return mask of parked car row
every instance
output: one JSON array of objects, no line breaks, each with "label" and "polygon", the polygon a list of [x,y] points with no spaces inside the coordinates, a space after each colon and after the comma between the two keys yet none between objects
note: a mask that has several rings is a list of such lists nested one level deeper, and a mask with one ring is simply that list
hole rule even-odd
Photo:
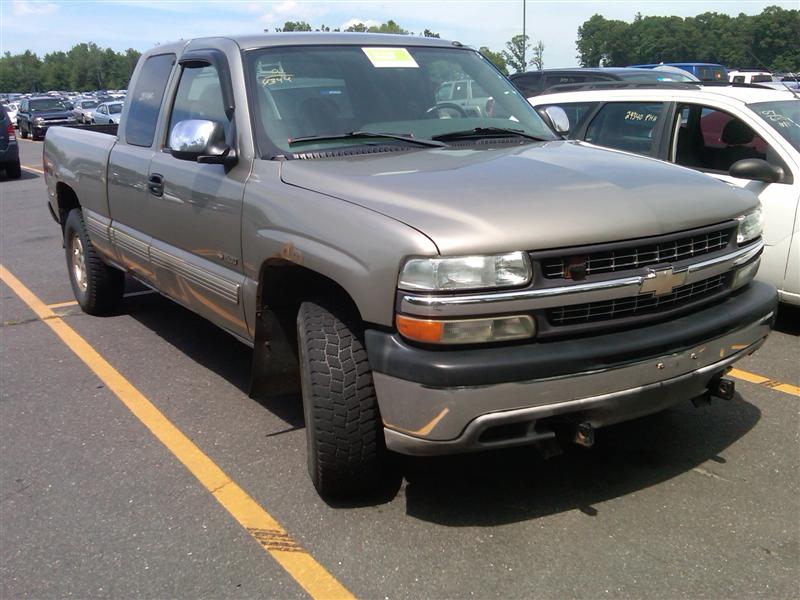
[{"label": "parked car row", "polygon": [[[787,149],[796,120],[783,96],[722,100],[707,108],[730,114],[736,101],[755,110],[741,120],[766,122],[760,146],[745,129],[696,108],[706,97],[631,98],[618,107],[608,93],[561,100],[536,108],[476,50],[446,40],[375,34],[308,33],[302,39],[279,34],[185,40],[151,49],[138,62],[117,136],[61,126],[48,132],[43,149],[49,209],[63,234],[68,276],[80,307],[90,315],[113,311],[121,303],[125,272],[196,312],[253,348],[250,393],[261,398],[303,397],[309,476],[323,496],[356,494],[379,486],[393,473],[389,453],[435,455],[531,444],[592,444],[595,428],[654,413],[682,401],[733,397],[735,384],[724,377],[732,364],[761,347],[776,316],[775,286],[754,279],[761,260],[768,259],[757,192],[800,179],[800,164]],[[751,177],[744,185],[733,185],[699,171],[670,164],[677,151]],[[621,79],[606,84],[655,90],[704,89],[695,82],[637,83]],[[620,148],[600,147],[607,129]],[[785,165],[770,162],[772,146]]]}]

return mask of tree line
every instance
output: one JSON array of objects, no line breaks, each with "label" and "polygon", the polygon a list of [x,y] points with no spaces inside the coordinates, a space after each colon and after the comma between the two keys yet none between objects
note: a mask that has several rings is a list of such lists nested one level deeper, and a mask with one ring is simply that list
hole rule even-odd
[{"label": "tree line", "polygon": [[59,51],[46,54],[41,58],[31,51],[13,55],[7,52],[0,58],[0,92],[40,92],[52,90],[75,91],[86,91],[102,89],[125,89],[140,55],[138,51],[130,48],[124,52],[116,52],[109,48],[102,49],[93,43],[82,43],[74,46],[67,52]]},{"label": "tree line", "polygon": [[610,66],[624,66],[634,64],[666,62],[711,62],[739,68],[767,68],[773,71],[800,71],[800,10],[769,6],[757,15],[740,14],[736,16],[709,12],[686,18],[636,15],[634,21],[610,20],[596,13],[578,28],[577,48],[579,61],[583,67]]}]

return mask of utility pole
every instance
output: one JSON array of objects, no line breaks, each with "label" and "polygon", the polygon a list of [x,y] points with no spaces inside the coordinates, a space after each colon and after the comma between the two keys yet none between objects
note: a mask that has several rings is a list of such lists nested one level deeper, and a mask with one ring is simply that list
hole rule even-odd
[{"label": "utility pole", "polygon": [[526,0],[523,0],[523,11],[522,32],[523,36],[522,51],[522,59],[523,71],[525,71],[527,66],[526,59]]}]

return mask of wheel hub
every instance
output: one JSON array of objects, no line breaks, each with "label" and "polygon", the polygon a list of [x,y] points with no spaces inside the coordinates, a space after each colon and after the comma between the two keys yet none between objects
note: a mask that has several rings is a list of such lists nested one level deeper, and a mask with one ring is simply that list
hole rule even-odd
[{"label": "wheel hub", "polygon": [[88,286],[86,269],[85,266],[85,256],[83,244],[79,236],[75,235],[72,239],[71,248],[72,270],[75,281],[81,292],[85,292]]}]

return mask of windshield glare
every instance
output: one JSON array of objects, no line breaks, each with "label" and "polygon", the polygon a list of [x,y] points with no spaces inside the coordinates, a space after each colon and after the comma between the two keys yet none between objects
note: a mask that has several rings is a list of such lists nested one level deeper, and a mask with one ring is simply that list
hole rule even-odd
[{"label": "windshield glare", "polygon": [[516,129],[543,139],[557,139],[528,103],[496,69],[474,50],[453,48],[409,47],[382,48],[336,45],[254,50],[249,55],[249,83],[254,89],[260,147],[279,153],[323,149],[352,144],[404,143],[378,139],[329,140],[290,145],[288,140],[310,136],[336,135],[356,131],[405,135],[426,139],[447,133],[488,127]]},{"label": "windshield glare", "polygon": [[121,113],[122,109],[122,104],[110,104],[109,103],[108,108],[110,114],[117,114]]},{"label": "windshield glare", "polygon": [[67,110],[66,105],[62,101],[55,99],[43,99],[39,100],[30,100],[30,108],[31,112],[52,111],[57,111],[55,110],[63,111]]},{"label": "windshield glare", "polygon": [[800,151],[800,99],[788,100],[756,103],[748,105],[758,116],[766,122],[791,144],[796,150]]}]

